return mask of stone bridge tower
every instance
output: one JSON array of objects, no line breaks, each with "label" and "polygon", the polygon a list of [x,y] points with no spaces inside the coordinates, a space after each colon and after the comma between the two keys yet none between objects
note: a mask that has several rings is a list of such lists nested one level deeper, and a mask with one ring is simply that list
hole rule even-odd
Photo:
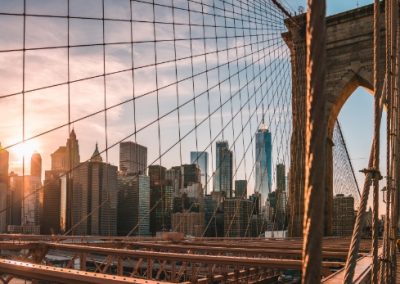
[{"label": "stone bridge tower", "polygon": [[[332,150],[334,146],[332,140],[334,126],[341,108],[357,87],[361,86],[374,93],[372,81],[373,69],[373,4],[356,9],[327,17],[326,21],[327,29],[326,56],[326,78],[325,91],[328,92],[327,115],[324,119],[328,120],[328,136],[326,141],[327,153],[326,161],[327,167],[326,187],[319,190],[325,190],[325,225],[324,229],[325,235],[331,235],[332,231],[333,176],[333,165]],[[293,129],[291,141],[291,157],[289,187],[290,201],[289,236],[301,236],[303,232],[302,224],[303,220],[305,144],[305,113],[306,77],[305,70],[306,52],[305,31],[306,21],[305,14],[294,17],[295,22],[287,18],[286,23],[289,32],[282,34],[290,50],[292,70],[292,97]],[[383,54],[385,41],[384,28],[384,8],[382,4],[381,11],[381,54]],[[385,67],[384,59],[381,55],[380,61],[381,71]]]}]

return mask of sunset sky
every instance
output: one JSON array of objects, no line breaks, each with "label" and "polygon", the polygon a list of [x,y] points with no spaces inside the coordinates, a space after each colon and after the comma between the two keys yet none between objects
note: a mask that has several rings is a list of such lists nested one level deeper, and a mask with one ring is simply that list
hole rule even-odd
[{"label": "sunset sky", "polygon": [[[103,21],[78,17],[102,17],[102,0],[70,0],[70,45],[80,47],[71,47],[69,54],[69,79],[74,82],[68,85],[63,83],[68,81],[68,49],[63,47],[68,43],[68,23],[67,18],[27,16],[25,43],[27,50],[25,56],[25,140],[40,134],[23,146],[10,147],[10,169],[22,173],[22,148],[27,156],[25,160],[25,172],[29,172],[29,155],[34,149],[41,153],[45,169],[50,169],[50,154],[60,146],[65,145],[69,129],[74,128],[79,141],[82,161],[89,159],[97,142],[103,151],[108,143],[110,150],[103,154],[103,159],[118,166],[118,142],[124,139],[135,141],[148,147],[148,164],[155,162],[167,167],[189,162],[190,151],[207,151],[215,157],[215,140],[227,139],[234,152],[236,178],[253,180],[254,150],[251,139],[261,121],[261,102],[264,93],[269,92],[263,102],[266,114],[265,121],[274,136],[274,160],[288,164],[288,151],[290,127],[290,78],[289,53],[280,35],[284,30],[284,25],[274,26],[268,35],[263,35],[264,43],[250,44],[249,38],[235,37],[236,29],[206,27],[203,34],[202,22],[224,26],[233,24],[222,17],[203,16],[199,13],[187,13],[187,0],[174,0],[174,5],[184,10],[175,10],[174,18],[170,8],[157,6],[139,1],[132,1],[133,34],[134,49],[132,54],[131,45],[130,9],[128,0],[105,0],[105,18],[112,19],[104,21],[105,51],[103,55]],[[11,14],[0,16],[0,96],[4,96],[0,105],[0,141],[5,148],[23,140],[23,97],[21,93],[23,86],[23,55],[20,50],[23,46],[23,1],[0,1],[0,12]],[[28,15],[46,15],[65,16],[67,12],[67,0],[27,0],[26,10]],[[174,32],[177,58],[188,58],[174,62]],[[259,35],[268,33],[266,28],[253,31]],[[105,128],[105,106],[112,109],[107,110],[107,136]],[[192,3],[190,9],[198,12],[199,6]],[[153,18],[167,24],[152,24]],[[177,92],[179,96],[179,125],[177,106]],[[155,3],[171,5],[169,1],[159,1]],[[230,49],[216,55],[216,48],[221,50]],[[133,75],[131,71],[133,59],[135,70]],[[215,165],[210,165],[210,171],[215,170]],[[155,47],[153,42],[155,38],[159,41]],[[154,62],[163,63],[154,68]],[[177,24],[173,32],[173,19]],[[104,73],[117,73],[103,77]],[[217,32],[218,42],[213,39]],[[50,46],[59,48],[40,49]],[[210,53],[206,56],[199,56],[205,52]],[[79,80],[93,76],[90,80]],[[247,66],[253,66],[243,73]],[[238,75],[227,78],[239,71]],[[203,72],[208,68],[208,76]],[[133,104],[133,95],[137,98]],[[68,121],[77,121],[68,125]],[[198,75],[191,79],[193,73]],[[162,154],[161,160],[156,160]]]},{"label": "sunset sky", "polygon": [[[25,139],[37,135],[59,126],[66,125],[28,142],[25,146],[10,147],[10,169],[21,173],[22,151],[28,156],[35,150],[42,154],[44,170],[50,168],[50,154],[60,146],[65,145],[69,129],[74,128],[79,141],[82,160],[89,159],[97,141],[101,150],[105,149],[106,139],[109,147],[125,138],[147,146],[149,150],[149,164],[157,160],[159,153],[167,152],[161,159],[161,164],[167,167],[180,164],[182,148],[182,163],[189,163],[189,151],[206,150],[215,160],[215,142],[209,143],[213,139],[227,139],[232,146],[234,133],[238,139],[234,146],[235,165],[238,169],[236,179],[247,178],[253,184],[254,144],[249,148],[244,161],[240,161],[261,120],[261,107],[251,116],[256,104],[260,102],[265,92],[269,94],[264,100],[266,115],[265,120],[274,137],[273,163],[284,162],[288,166],[288,157],[290,125],[290,90],[289,53],[280,35],[285,28],[281,25],[273,31],[263,53],[259,51],[251,61],[264,60],[254,64],[258,68],[269,65],[262,75],[268,78],[264,85],[257,79],[230,101],[229,97],[241,88],[254,74],[244,72],[211,90],[209,95],[198,95],[207,91],[207,82],[212,87],[235,70],[225,68],[197,76],[192,80],[184,80],[177,85],[172,83],[202,72],[213,67],[252,52],[250,46],[215,55],[212,51],[230,46],[249,44],[242,38],[230,39],[206,40],[206,51],[202,40],[186,40],[176,41],[177,58],[211,52],[206,58],[202,56],[182,60],[158,65],[157,72],[159,109],[157,110],[156,71],[152,64],[156,62],[174,61],[174,48],[172,24],[153,24],[153,12],[157,21],[172,23],[172,9],[156,6],[154,10],[152,4],[133,1],[133,32],[134,50],[131,54],[131,28],[128,21],[104,21],[105,50],[103,54],[103,21],[74,18],[70,20],[70,45],[82,45],[69,49],[70,81],[92,76],[96,78],[70,83],[70,108],[68,108],[68,84],[27,92],[25,96]],[[68,48],[39,49],[46,46],[62,47],[68,44],[68,21],[64,18],[27,16],[26,21],[26,49],[25,60],[25,91],[68,82]],[[22,73],[23,17],[19,15],[0,15],[0,95],[9,97],[0,99],[0,142],[6,147],[22,141]],[[373,97],[360,87],[343,107],[339,117],[360,185],[364,177],[357,171],[366,167],[372,138],[372,115]],[[67,12],[66,0],[27,0],[27,14],[34,14],[66,16]],[[101,0],[70,0],[70,15],[74,17],[102,17]],[[182,11],[175,15],[176,26],[175,31],[176,38],[203,38],[203,29],[193,26],[189,30],[189,14]],[[130,20],[129,0],[105,0],[105,18]],[[372,1],[339,1],[329,0],[328,5],[328,15],[372,3]],[[21,14],[23,10],[22,0],[1,0],[0,13]],[[107,158],[110,163],[118,165],[118,147],[112,147],[108,152]],[[216,34],[222,38],[235,33],[235,29],[219,29]],[[204,19],[198,13],[191,13],[191,22],[201,25]],[[298,6],[306,7],[305,1],[286,0],[296,11]],[[105,73],[126,70],[103,78],[103,55],[106,60]],[[107,111],[107,137],[105,133],[104,105],[114,107]],[[225,126],[236,112],[240,112],[219,136],[221,125]],[[216,36],[213,28],[205,28],[206,37]],[[175,5],[187,8],[187,0],[174,1]],[[179,109],[180,129],[178,123],[177,100],[177,91],[180,105],[187,103]],[[173,111],[159,121],[159,126],[156,120],[158,110],[160,116]],[[239,61],[235,68],[244,68],[247,61]],[[29,172],[29,157],[26,157],[25,171]],[[203,119],[207,119],[196,130],[189,133]],[[220,95],[222,102],[229,101],[219,111]],[[242,122],[250,121],[241,134]],[[217,110],[208,121],[209,104],[211,113]],[[244,103],[248,96],[254,96],[248,104]],[[134,75],[130,70],[133,60],[135,68]],[[192,101],[194,95],[198,96],[195,107]],[[154,51],[154,36],[159,41]],[[159,147],[158,129],[160,129],[161,147]],[[171,5],[167,0],[155,2]],[[150,127],[137,131],[149,123]],[[215,164],[210,166],[210,171],[215,170]],[[205,17],[205,23],[214,19]],[[68,121],[78,121],[68,126]],[[182,143],[176,143],[181,135]],[[139,98],[132,102],[133,95]],[[106,91],[106,101],[104,97],[104,86]],[[86,44],[99,44],[92,47]],[[241,104],[246,106],[240,111]],[[133,116],[135,107],[136,121]],[[136,130],[137,134],[129,137]]]}]

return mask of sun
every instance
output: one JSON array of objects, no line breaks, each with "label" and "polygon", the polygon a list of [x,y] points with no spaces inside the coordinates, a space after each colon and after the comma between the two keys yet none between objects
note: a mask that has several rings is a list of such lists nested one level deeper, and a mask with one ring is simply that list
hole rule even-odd
[{"label": "sun", "polygon": [[38,142],[33,140],[30,140],[23,143],[19,144],[12,148],[12,152],[15,153],[15,154],[19,161],[20,160],[22,161],[25,156],[25,159],[30,159],[33,153],[39,149],[39,144]]}]

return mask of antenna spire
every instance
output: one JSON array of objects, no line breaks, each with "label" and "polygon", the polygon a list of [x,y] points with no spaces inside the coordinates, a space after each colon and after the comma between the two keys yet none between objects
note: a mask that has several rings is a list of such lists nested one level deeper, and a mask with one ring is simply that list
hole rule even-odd
[{"label": "antenna spire", "polygon": [[264,106],[262,103],[262,124],[264,125],[265,124],[264,117]]}]

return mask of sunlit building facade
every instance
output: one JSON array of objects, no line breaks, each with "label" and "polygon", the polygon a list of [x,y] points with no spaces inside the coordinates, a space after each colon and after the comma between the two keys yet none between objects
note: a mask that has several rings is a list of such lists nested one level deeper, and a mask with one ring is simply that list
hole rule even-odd
[{"label": "sunlit building facade", "polygon": [[[8,175],[9,167],[9,152],[2,148],[1,143],[0,144],[0,208],[7,208],[8,187],[9,181]],[[0,213],[0,232],[6,232],[7,226],[7,212],[5,211]]]}]

